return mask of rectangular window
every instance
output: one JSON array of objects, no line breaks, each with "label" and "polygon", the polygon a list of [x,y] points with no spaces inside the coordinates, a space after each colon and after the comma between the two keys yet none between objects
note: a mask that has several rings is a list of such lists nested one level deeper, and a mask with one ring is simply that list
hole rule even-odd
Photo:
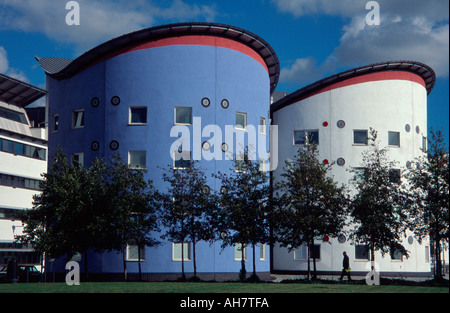
[{"label": "rectangular window", "polygon": [[393,132],[389,131],[388,134],[388,145],[391,146],[396,147],[400,147],[400,133],[398,132]]},{"label": "rectangular window", "polygon": [[180,152],[178,151],[174,151],[174,168],[177,169],[185,169],[190,168],[191,164],[191,151],[184,151]]},{"label": "rectangular window", "polygon": [[429,246],[425,246],[425,262],[428,263],[430,262],[430,248]]},{"label": "rectangular window", "polygon": [[192,123],[192,108],[190,107],[175,107],[175,124],[186,125],[191,125]]},{"label": "rectangular window", "polygon": [[247,251],[246,246],[239,243],[235,244],[235,261],[242,261],[242,257],[245,260],[247,260]]},{"label": "rectangular window", "polygon": [[266,244],[260,244],[260,259],[261,261],[265,261],[266,259]]},{"label": "rectangular window", "polygon": [[235,124],[235,128],[245,130],[247,127],[247,114],[245,113],[240,112],[236,112]]},{"label": "rectangular window", "polygon": [[235,172],[240,173],[246,173],[247,169],[246,160],[245,161],[246,156],[244,154],[240,154],[236,155],[236,153],[234,156]]},{"label": "rectangular window", "polygon": [[[126,260],[129,261],[139,261],[139,249],[137,245],[127,245],[126,256]],[[140,250],[140,261],[145,261],[145,248],[141,247]]]},{"label": "rectangular window", "polygon": [[298,130],[294,131],[294,145],[300,145],[316,143],[314,144],[318,145],[319,143],[319,131],[317,130]]},{"label": "rectangular window", "polygon": [[134,125],[139,125],[146,124],[147,122],[147,107],[130,107],[130,115],[129,124]]},{"label": "rectangular window", "polygon": [[260,117],[259,132],[264,135],[266,135],[266,119],[262,117]]},{"label": "rectangular window", "polygon": [[[304,244],[299,247],[294,249],[294,260],[303,260],[307,259],[308,255],[307,245],[305,244]],[[310,253],[310,258],[313,258],[320,259],[321,254],[320,251],[320,244],[315,244],[311,246]]]},{"label": "rectangular window", "polygon": [[146,167],[146,151],[129,151],[129,165],[131,168],[140,169],[145,169]]},{"label": "rectangular window", "polygon": [[390,251],[391,260],[400,261],[402,261],[403,257],[402,253],[399,250],[395,249],[392,251]]},{"label": "rectangular window", "polygon": [[423,152],[426,152],[427,150],[427,137],[423,136],[422,139],[422,148]]},{"label": "rectangular window", "polygon": [[84,127],[84,111],[82,110],[78,110],[80,111],[73,111],[72,127],[75,128],[80,128]]},{"label": "rectangular window", "polygon": [[369,253],[368,248],[364,245],[355,245],[355,259],[364,260],[369,260]]},{"label": "rectangular window", "polygon": [[354,130],[354,133],[353,144],[358,145],[368,145],[368,131],[366,130]]},{"label": "rectangular window", "polygon": [[172,260],[175,261],[190,261],[191,259],[191,254],[190,250],[191,244],[190,242],[184,242],[182,243],[173,243],[172,246]]},{"label": "rectangular window", "polygon": [[53,114],[52,130],[53,132],[57,132],[58,131],[59,123],[59,116],[60,115],[56,114],[54,116]]},{"label": "rectangular window", "polygon": [[0,118],[5,118],[11,120],[15,122],[23,123],[24,124],[28,124],[27,118],[26,117],[24,113],[8,110],[8,109],[0,107]]},{"label": "rectangular window", "polygon": [[84,166],[84,153],[76,153],[72,154],[72,165],[75,166]]},{"label": "rectangular window", "polygon": [[304,244],[299,247],[294,249],[294,260],[303,260],[307,259],[307,246]]}]

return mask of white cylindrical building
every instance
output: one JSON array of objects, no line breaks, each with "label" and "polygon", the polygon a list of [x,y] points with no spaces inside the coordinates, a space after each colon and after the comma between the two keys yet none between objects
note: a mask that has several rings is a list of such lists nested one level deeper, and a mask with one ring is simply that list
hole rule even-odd
[{"label": "white cylindrical building", "polygon": [[[354,174],[349,169],[361,167],[363,151],[367,150],[371,127],[378,132],[378,143],[380,147],[387,147],[390,160],[398,162],[398,174],[405,170],[415,158],[421,155],[426,144],[427,130],[427,96],[434,86],[435,74],[431,68],[421,63],[408,61],[399,61],[374,64],[346,71],[321,80],[284,97],[272,104],[271,108],[273,124],[278,125],[279,135],[278,139],[279,165],[274,174],[275,182],[283,170],[284,161],[293,158],[304,143],[305,132],[312,134],[311,139],[318,144],[320,161],[334,163],[331,174],[338,183],[347,185]],[[332,238],[327,242],[316,240],[316,251],[320,253],[317,263],[317,272],[324,274],[339,274],[342,269],[342,254],[345,250],[350,257],[352,272],[362,274],[367,273],[368,256],[364,247],[354,244],[343,235],[338,238]],[[428,241],[419,242],[412,236],[406,234],[404,247],[411,253],[408,259],[400,256],[376,254],[376,260],[380,266],[380,271],[385,275],[430,276],[430,249]],[[300,248],[291,252],[275,244],[273,251],[273,272],[303,272],[307,270],[306,248]]]}]

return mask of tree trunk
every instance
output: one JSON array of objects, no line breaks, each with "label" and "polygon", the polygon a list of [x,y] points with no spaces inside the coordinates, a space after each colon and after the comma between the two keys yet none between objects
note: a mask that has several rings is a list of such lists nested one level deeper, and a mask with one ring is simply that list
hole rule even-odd
[{"label": "tree trunk", "polygon": [[142,281],[141,266],[141,248],[138,244],[138,281]]},{"label": "tree trunk", "polygon": [[181,242],[181,251],[182,267],[182,280],[185,281],[186,279],[184,268],[184,242]]},{"label": "tree trunk", "polygon": [[438,281],[443,279],[442,271],[441,252],[440,238],[435,240],[435,260],[436,264],[435,269],[435,280],[439,280]]},{"label": "tree trunk", "polygon": [[84,256],[84,261],[85,277],[85,281],[87,282],[89,278],[88,271],[88,258],[87,251],[85,251]]},{"label": "tree trunk", "polygon": [[192,242],[193,246],[193,262],[194,274],[194,278],[198,277],[197,276],[196,261],[196,242],[194,241]]},{"label": "tree trunk", "polygon": [[253,247],[253,276],[257,277],[256,276],[256,269],[255,254],[255,245],[254,243],[252,249]]},{"label": "tree trunk", "polygon": [[127,273],[126,256],[126,245],[123,245],[123,249],[122,253],[123,257],[123,265],[124,281],[127,281],[128,277],[127,278]]},{"label": "tree trunk", "polygon": [[310,246],[308,241],[307,248],[307,281],[311,280],[310,279]]}]

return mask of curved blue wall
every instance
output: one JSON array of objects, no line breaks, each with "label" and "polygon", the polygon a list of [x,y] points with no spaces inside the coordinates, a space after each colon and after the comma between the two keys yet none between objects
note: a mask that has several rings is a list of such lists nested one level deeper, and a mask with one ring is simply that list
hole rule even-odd
[{"label": "curved blue wall", "polygon": [[[254,125],[257,133],[260,117],[268,119],[270,91],[268,71],[260,63],[250,56],[230,48],[202,45],[169,45],[130,52],[113,57],[92,66],[65,80],[48,79],[49,99],[49,117],[50,125],[54,114],[59,115],[59,125],[57,133],[49,126],[49,154],[53,153],[59,144],[67,155],[83,152],[86,166],[96,157],[108,157],[118,152],[126,161],[130,150],[147,150],[147,178],[153,180],[155,187],[161,190],[167,188],[162,179],[162,169],[173,163],[169,151],[176,138],[170,138],[170,131],[174,124],[174,107],[179,106],[192,107],[192,116],[201,118],[202,127],[212,123],[220,126],[225,140],[225,125],[235,125],[235,112],[247,112],[247,123]],[[211,245],[201,242],[197,244],[197,271],[206,273],[239,272],[241,262],[234,259],[234,248],[220,249],[220,242]],[[141,263],[143,273],[176,273],[181,271],[181,262],[172,262],[172,244],[168,242],[160,246],[146,249],[146,261]],[[122,273],[122,254],[113,253],[91,254],[88,271],[102,273]],[[200,167],[204,169],[209,180],[211,189],[217,190],[221,186],[210,176],[213,172],[229,170],[233,165],[222,152],[223,160],[200,161]],[[147,125],[129,125],[129,110],[130,106],[147,106]],[[82,109],[85,113],[84,128],[72,129],[72,111]],[[266,261],[259,261],[259,247],[256,252],[257,272],[270,272],[269,251],[266,247]],[[252,258],[251,247],[247,249],[247,270],[251,270]],[[137,262],[127,262],[129,272],[137,272]],[[119,150],[113,151],[109,146],[113,139],[119,143]],[[120,104],[115,106],[110,103],[113,96],[120,96]],[[201,100],[206,97],[211,101],[210,107],[202,107]],[[99,151],[93,151],[90,144],[97,140],[100,144]],[[98,107],[91,106],[91,100],[95,96],[101,101]],[[193,271],[192,261],[184,263],[186,272]],[[225,110],[221,105],[221,99],[228,99],[230,106]],[[188,126],[192,136],[193,126]],[[266,143],[268,148],[268,125]],[[209,139],[205,136],[202,141]],[[191,151],[193,142],[191,137]]]}]

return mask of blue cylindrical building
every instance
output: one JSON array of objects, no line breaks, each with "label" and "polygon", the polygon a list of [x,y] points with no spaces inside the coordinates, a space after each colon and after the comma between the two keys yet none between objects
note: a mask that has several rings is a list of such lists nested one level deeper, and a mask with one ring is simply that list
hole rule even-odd
[{"label": "blue cylindrical building", "polygon": [[[280,69],[277,57],[270,45],[256,35],[242,29],[228,25],[205,23],[183,23],[155,27],[131,33],[111,40],[85,53],[74,60],[54,58],[37,58],[47,75],[49,136],[49,157],[59,145],[73,162],[81,162],[88,166],[96,157],[108,157],[118,153],[134,167],[147,168],[146,179],[152,179],[156,188],[163,190],[167,187],[162,180],[162,169],[171,164],[175,167],[182,167],[183,163],[172,159],[179,150],[182,156],[198,160],[209,178],[211,173],[228,171],[232,166],[229,155],[235,153],[240,144],[232,138],[245,137],[244,146],[264,144],[266,153],[268,149],[270,95],[276,87]],[[211,245],[201,242],[196,247],[198,272],[214,274],[216,279],[220,273],[239,273],[240,263],[234,248],[222,250],[219,243]],[[177,244],[166,242],[160,246],[146,249],[142,269],[142,273],[179,273],[181,268]],[[122,273],[122,254],[112,253],[93,254],[89,262],[89,272],[105,274]],[[256,254],[257,272],[268,273],[270,269],[268,247],[262,245]],[[127,268],[130,273],[138,271],[130,249]],[[184,265],[187,273],[193,271],[189,255]],[[210,177],[210,188],[216,190],[221,187]],[[248,253],[246,261],[252,264],[252,254]],[[257,158],[267,161],[267,157],[258,153]],[[189,137],[183,136],[187,129]]]}]

